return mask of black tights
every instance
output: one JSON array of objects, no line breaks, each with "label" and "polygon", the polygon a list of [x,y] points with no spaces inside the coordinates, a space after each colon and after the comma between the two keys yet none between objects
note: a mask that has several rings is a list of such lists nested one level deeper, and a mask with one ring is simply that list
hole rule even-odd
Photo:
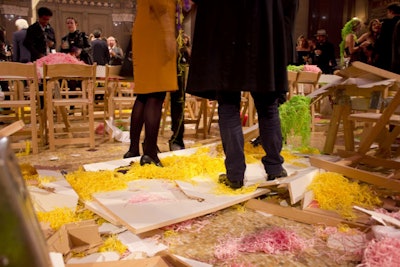
[{"label": "black tights", "polygon": [[162,111],[162,107],[166,93],[164,92],[157,92],[159,93],[142,94],[138,94],[135,102],[133,106],[131,115],[130,138],[131,141],[129,151],[135,155],[140,155],[139,150],[140,137],[143,126],[145,126],[145,136],[143,150],[143,154],[149,156],[158,162],[157,149],[157,141]]}]

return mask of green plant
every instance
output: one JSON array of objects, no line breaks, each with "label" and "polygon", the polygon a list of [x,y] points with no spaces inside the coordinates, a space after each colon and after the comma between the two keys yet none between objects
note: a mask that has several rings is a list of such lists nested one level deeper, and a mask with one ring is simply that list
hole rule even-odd
[{"label": "green plant", "polygon": [[283,136],[283,141],[286,143],[289,136],[301,136],[301,146],[309,146],[310,142],[311,130],[310,123],[311,125],[311,118],[310,105],[311,99],[308,97],[300,95],[294,95],[291,99],[287,101],[279,107],[282,134]]}]

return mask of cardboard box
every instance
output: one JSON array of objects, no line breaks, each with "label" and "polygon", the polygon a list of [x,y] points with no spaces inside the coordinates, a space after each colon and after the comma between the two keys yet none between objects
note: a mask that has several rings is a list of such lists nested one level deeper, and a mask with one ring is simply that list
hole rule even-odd
[{"label": "cardboard box", "polygon": [[70,253],[75,252],[77,253],[82,252],[91,252],[92,249],[97,247],[104,243],[100,235],[98,229],[99,227],[94,220],[89,220],[80,222],[67,224],[64,225],[46,241],[50,252],[57,252],[61,253],[65,257],[69,257]]}]

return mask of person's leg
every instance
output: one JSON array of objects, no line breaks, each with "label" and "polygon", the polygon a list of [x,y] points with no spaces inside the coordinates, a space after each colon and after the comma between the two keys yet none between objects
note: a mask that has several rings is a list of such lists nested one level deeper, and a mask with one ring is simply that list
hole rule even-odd
[{"label": "person's leg", "polygon": [[244,141],[240,115],[240,108],[241,92],[218,92],[217,96],[218,104],[219,127],[223,147],[226,159],[225,158],[226,176],[229,181],[236,184],[236,186],[229,186],[238,188],[243,185],[245,169],[246,169],[244,150]]},{"label": "person's leg", "polygon": [[170,93],[171,129],[173,133],[169,141],[170,150],[184,149],[183,135],[184,133],[184,119],[185,97],[185,91],[183,87],[183,82],[181,77],[178,77],[178,85],[179,89],[176,91]]},{"label": "person's leg", "polygon": [[144,117],[143,119],[145,107],[147,100],[147,95],[143,94],[138,94],[132,109],[131,115],[130,130],[130,146],[128,151],[124,156],[124,158],[139,156],[140,155],[139,150],[139,145],[140,137],[144,122]]},{"label": "person's leg", "polygon": [[265,170],[268,175],[268,180],[272,180],[276,178],[287,176],[286,172],[282,166],[284,159],[280,154],[282,149],[282,136],[278,106],[278,99],[274,93],[265,94],[255,93],[253,92],[252,94],[257,112],[258,118],[260,137],[262,146],[266,153],[262,160]]},{"label": "person's leg", "polygon": [[154,93],[148,94],[148,98],[144,110],[145,137],[143,150],[143,154],[153,159],[156,163],[160,162],[157,155],[158,149],[157,145],[157,141],[159,130],[162,112],[162,106],[165,98],[166,92],[161,92],[159,93]]}]

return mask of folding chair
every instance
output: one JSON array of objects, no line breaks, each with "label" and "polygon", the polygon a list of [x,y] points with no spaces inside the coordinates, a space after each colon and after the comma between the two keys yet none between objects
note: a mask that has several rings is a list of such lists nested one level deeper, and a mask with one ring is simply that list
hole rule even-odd
[{"label": "folding chair", "polygon": [[[28,136],[31,142],[31,147],[34,154],[38,154],[38,124],[43,125],[40,118],[37,114],[40,113],[38,101],[38,93],[39,91],[36,64],[27,64],[12,62],[0,62],[0,80],[4,81],[3,85],[9,86],[7,91],[3,88],[5,96],[4,100],[0,100],[0,108],[3,109],[3,113],[8,113],[0,115],[0,121],[6,124],[21,120],[23,121],[25,125],[22,130],[17,132],[13,136],[12,147],[18,149],[26,149],[27,147],[26,143],[18,142],[17,135],[23,135]],[[29,116],[25,115],[29,112]]]},{"label": "folding chair", "polygon": [[[95,148],[94,111],[94,92],[96,85],[96,65],[70,64],[54,64],[48,65],[44,64],[43,69],[43,80],[45,96],[45,104],[47,117],[49,150],[54,151],[57,146],[72,144],[89,144],[90,148]],[[80,81],[80,87],[77,94],[72,98],[65,97],[65,93],[61,94],[60,89],[62,84],[69,80]],[[68,109],[73,106],[81,109],[81,117],[77,116],[68,112]],[[62,114],[63,120],[62,124],[56,120],[58,112]]]}]

